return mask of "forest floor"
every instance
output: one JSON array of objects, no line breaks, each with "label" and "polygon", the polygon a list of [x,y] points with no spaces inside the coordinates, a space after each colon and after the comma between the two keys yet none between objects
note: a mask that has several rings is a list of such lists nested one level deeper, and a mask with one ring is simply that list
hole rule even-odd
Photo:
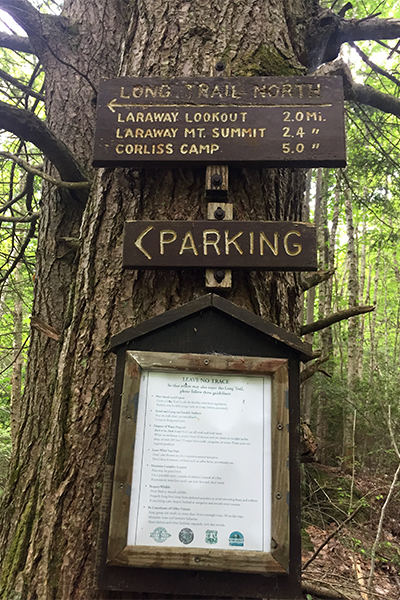
[{"label": "forest floor", "polygon": [[[372,586],[368,591],[368,580],[370,575],[372,550],[377,534],[382,509],[391,486],[395,469],[388,469],[388,475],[357,474],[353,477],[345,474],[338,468],[324,466],[314,463],[304,465],[302,477],[303,513],[302,546],[304,599],[313,600],[322,598],[351,600],[400,599],[400,481],[396,484],[391,499],[386,508],[380,540],[376,548],[376,555]],[[318,553],[315,552],[331,537]],[[354,512],[354,518],[348,518]]]}]

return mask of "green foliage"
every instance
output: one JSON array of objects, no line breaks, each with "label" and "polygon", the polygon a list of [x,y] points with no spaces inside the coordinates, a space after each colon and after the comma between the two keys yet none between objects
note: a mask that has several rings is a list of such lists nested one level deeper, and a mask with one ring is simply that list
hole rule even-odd
[{"label": "green foliage", "polygon": [[[18,277],[10,276],[3,288],[0,298],[0,416],[0,492],[3,487],[11,450],[11,426],[10,419],[11,381],[16,354],[21,354],[23,360],[21,384],[23,388],[25,372],[25,362],[28,345],[30,320],[29,316],[33,292],[32,276],[25,266],[20,266],[18,270]],[[22,300],[22,348],[15,348],[14,330],[15,306],[16,300]]]},{"label": "green foliage", "polygon": [[303,470],[302,487],[302,510],[304,522],[308,524],[311,523],[323,529],[333,522],[340,525],[349,515],[349,506],[351,512],[361,504],[361,508],[355,517],[355,522],[364,523],[369,517],[369,502],[357,488],[352,489],[351,479],[341,474],[338,470],[315,465],[306,465]]},{"label": "green foliage", "polygon": [[[23,222],[40,209],[39,204],[41,197],[41,179],[28,174],[25,170],[6,157],[0,156],[0,338],[0,492],[3,487],[11,450],[11,409],[12,377],[16,375],[14,364],[22,357],[21,391],[24,385],[25,363],[28,346],[30,322],[29,317],[32,305],[36,247],[35,230],[35,221]],[[24,85],[40,93],[43,87],[43,72],[35,57],[15,53],[0,47],[0,68]],[[0,79],[0,100],[16,107],[36,112],[39,117],[44,117],[43,102],[22,90],[12,82]],[[38,167],[42,162],[42,155],[35,147],[6,133],[1,134],[1,152],[9,152]],[[22,340],[16,333],[17,317],[16,307],[22,303]],[[47,2],[49,10],[51,2]]]}]

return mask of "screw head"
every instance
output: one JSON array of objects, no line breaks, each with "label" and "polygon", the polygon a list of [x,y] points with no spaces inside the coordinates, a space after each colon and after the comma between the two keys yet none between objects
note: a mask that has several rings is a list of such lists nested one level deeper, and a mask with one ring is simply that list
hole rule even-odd
[{"label": "screw head", "polygon": [[218,187],[222,185],[223,179],[221,175],[217,173],[213,175],[212,176],[211,181],[212,185]]},{"label": "screw head", "polygon": [[282,430],[283,429],[283,425],[280,423],[277,424],[277,429],[280,430]]},{"label": "screw head", "polygon": [[204,364],[207,365],[209,364],[209,359],[204,359]]},{"label": "screw head", "polygon": [[282,497],[281,493],[277,493],[276,496],[276,497],[279,501]]},{"label": "screw head", "polygon": [[225,69],[225,65],[222,61],[218,61],[215,65],[215,69],[219,72],[221,72]]},{"label": "screw head", "polygon": [[219,283],[221,283],[225,277],[225,271],[220,269],[214,272],[214,276],[215,280]]},{"label": "screw head", "polygon": [[215,210],[214,215],[214,217],[218,220],[223,220],[225,216],[225,211],[220,207],[219,207]]}]

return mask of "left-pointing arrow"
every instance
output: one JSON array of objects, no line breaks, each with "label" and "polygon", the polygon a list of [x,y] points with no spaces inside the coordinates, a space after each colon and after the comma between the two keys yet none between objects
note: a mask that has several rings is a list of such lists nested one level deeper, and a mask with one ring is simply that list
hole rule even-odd
[{"label": "left-pointing arrow", "polygon": [[153,257],[143,248],[142,243],[144,237],[154,228],[153,226],[149,226],[139,235],[135,241],[135,245],[150,261]]},{"label": "left-pointing arrow", "polygon": [[131,108],[137,106],[137,104],[133,103],[118,103],[116,98],[114,98],[107,103],[107,106],[111,112],[115,113],[115,109],[118,108]]}]

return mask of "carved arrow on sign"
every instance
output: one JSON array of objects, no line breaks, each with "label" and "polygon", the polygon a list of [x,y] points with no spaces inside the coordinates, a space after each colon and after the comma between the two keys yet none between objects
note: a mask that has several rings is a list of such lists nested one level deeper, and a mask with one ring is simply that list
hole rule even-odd
[{"label": "carved arrow on sign", "polygon": [[150,261],[153,257],[143,248],[142,243],[143,238],[154,228],[153,226],[149,226],[138,236],[134,243],[134,244]]},{"label": "carved arrow on sign", "polygon": [[117,103],[117,100],[118,99],[114,98],[108,102],[107,106],[111,112],[115,113],[115,109],[118,108],[126,108],[137,107],[137,103]]}]

